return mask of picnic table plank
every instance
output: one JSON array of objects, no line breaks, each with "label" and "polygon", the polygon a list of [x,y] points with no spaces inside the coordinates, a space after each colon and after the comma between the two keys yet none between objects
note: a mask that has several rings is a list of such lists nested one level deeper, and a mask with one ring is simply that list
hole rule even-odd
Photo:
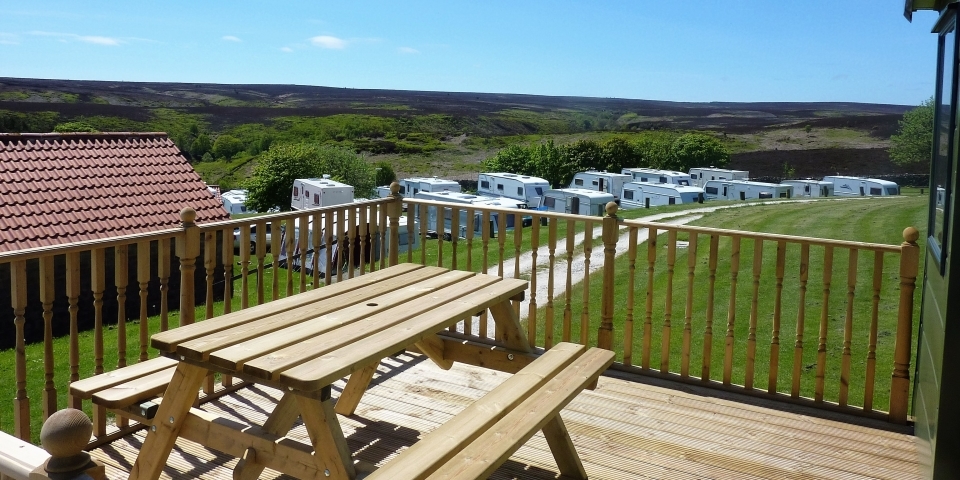
[{"label": "picnic table plank", "polygon": [[[293,324],[284,329],[262,335],[249,338],[245,341],[210,353],[209,358],[210,363],[232,371],[239,371],[249,362],[264,356],[274,361],[281,362],[298,358],[298,352],[315,356],[319,354],[314,347],[324,344],[324,339],[334,332],[347,331],[357,331],[359,322],[374,328],[384,328],[409,317],[415,308],[409,305],[428,302],[427,298],[446,288],[476,290],[475,284],[488,284],[492,282],[469,272],[450,272],[397,290],[385,292],[368,302],[363,302],[310,319]],[[368,321],[375,318],[378,322]]]},{"label": "picnic table plank", "polygon": [[122,384],[99,391],[92,396],[95,404],[114,409],[123,408],[139,401],[154,397],[164,392],[173,375],[175,367],[170,368],[153,373]]},{"label": "picnic table plank", "polygon": [[425,274],[432,271],[443,272],[447,270],[436,267],[425,267],[414,264],[401,264],[358,277],[350,282],[338,283],[299,294],[193,324],[154,334],[151,338],[151,346],[163,352],[174,352],[178,344],[214,333],[221,330],[301,307],[313,305],[346,292],[363,289],[401,275],[419,270]]},{"label": "picnic table plank", "polygon": [[364,338],[348,349],[341,349],[319,357],[280,373],[279,379],[281,383],[289,387],[306,392],[313,392],[356,370],[439,331],[460,320],[499,303],[506,302],[527,288],[527,281],[512,279],[504,279],[481,290],[445,303],[442,308],[436,309]]},{"label": "picnic table plank", "polygon": [[164,357],[159,357],[127,366],[120,369],[96,375],[70,384],[70,394],[83,399],[90,399],[97,392],[123,383],[142,376],[151,374],[155,372],[175,367],[178,361]]}]

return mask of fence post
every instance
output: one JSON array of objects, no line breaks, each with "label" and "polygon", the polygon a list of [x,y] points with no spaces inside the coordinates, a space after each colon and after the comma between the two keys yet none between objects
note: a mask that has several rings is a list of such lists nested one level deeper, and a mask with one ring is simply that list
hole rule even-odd
[{"label": "fence post", "polygon": [[901,245],[901,252],[899,273],[900,279],[900,293],[897,332],[895,347],[894,368],[892,376],[889,413],[889,421],[895,423],[906,424],[910,382],[910,357],[912,342],[914,299],[919,263],[919,248],[917,244],[919,233],[915,227],[907,227],[903,232],[904,241]]},{"label": "fence post", "polygon": [[610,202],[605,206],[606,214],[602,221],[602,238],[604,255],[601,306],[601,322],[598,332],[598,347],[613,351],[612,338],[614,302],[615,265],[616,247],[618,236],[618,219],[616,215],[618,208],[617,203]]},{"label": "fence post", "polygon": [[[393,266],[399,264],[399,219],[402,209],[402,197],[399,192],[400,186],[398,182],[392,182],[390,186],[391,196],[393,201],[389,203],[388,209],[390,236],[389,241],[389,266]],[[407,229],[414,228],[409,223]],[[412,247],[408,244],[408,248]]]},{"label": "fence post", "polygon": [[17,260],[11,263],[10,273],[11,301],[14,312],[14,319],[16,336],[15,343],[15,383],[16,391],[14,401],[14,434],[22,440],[29,442],[31,438],[30,415],[30,400],[27,393],[27,362],[25,352],[25,313],[28,301],[27,262],[23,260]]},{"label": "fence post", "polygon": [[200,229],[195,225],[196,214],[195,210],[186,206],[180,213],[183,231],[176,239],[176,254],[180,261],[181,278],[180,291],[180,326],[195,323],[195,276],[196,262],[200,252]]}]

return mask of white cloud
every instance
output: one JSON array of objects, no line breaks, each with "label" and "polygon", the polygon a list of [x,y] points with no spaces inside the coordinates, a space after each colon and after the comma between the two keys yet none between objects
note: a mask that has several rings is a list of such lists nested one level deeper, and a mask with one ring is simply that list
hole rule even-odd
[{"label": "white cloud", "polygon": [[310,38],[310,42],[314,45],[322,48],[333,49],[342,49],[346,47],[348,42],[347,41],[333,36],[322,35]]},{"label": "white cloud", "polygon": [[402,54],[418,54],[421,52],[420,51],[410,47],[398,47],[398,52]]},{"label": "white cloud", "polygon": [[0,32],[0,45],[14,45],[19,44],[19,37],[15,34]]},{"label": "white cloud", "polygon": [[227,35],[222,37],[222,40],[233,42],[241,42],[243,41],[239,38],[235,36],[231,35]]},{"label": "white cloud", "polygon": [[290,53],[294,51],[291,47],[281,47],[280,50],[287,53]]},{"label": "white cloud", "polygon": [[68,33],[37,31],[31,31],[29,35],[53,37],[58,39],[62,42],[68,42],[75,41],[107,46],[119,46],[124,42],[119,39],[111,37],[101,36],[80,35]]}]

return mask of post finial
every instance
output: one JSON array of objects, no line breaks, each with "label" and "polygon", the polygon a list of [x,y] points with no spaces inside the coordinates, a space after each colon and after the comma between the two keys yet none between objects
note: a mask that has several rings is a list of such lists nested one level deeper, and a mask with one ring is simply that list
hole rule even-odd
[{"label": "post finial", "polygon": [[619,207],[618,206],[615,202],[608,202],[605,206],[605,210],[608,216],[615,217]]},{"label": "post finial", "polygon": [[91,456],[82,449],[88,445],[92,431],[92,422],[83,411],[69,408],[58,411],[51,415],[43,424],[40,435],[41,445],[51,456],[44,466],[45,470],[50,473],[65,473],[85,470],[91,462]]},{"label": "post finial", "polygon": [[911,244],[915,244],[919,238],[919,231],[914,227],[910,226],[905,228],[902,233],[904,241]]},{"label": "post finial", "polygon": [[399,195],[400,185],[398,182],[395,181],[391,183],[389,189],[390,187],[391,195],[394,196]]},{"label": "post finial", "polygon": [[194,226],[196,218],[196,212],[193,208],[189,207],[184,207],[180,212],[180,217],[182,224],[183,228]]}]

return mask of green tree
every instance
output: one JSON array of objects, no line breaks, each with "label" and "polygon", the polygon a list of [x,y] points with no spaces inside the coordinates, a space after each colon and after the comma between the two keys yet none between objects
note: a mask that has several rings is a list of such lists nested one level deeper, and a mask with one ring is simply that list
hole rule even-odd
[{"label": "green tree", "polygon": [[514,144],[506,148],[499,151],[495,156],[484,161],[483,166],[484,171],[491,172],[508,172],[512,173],[533,175],[533,166],[531,162],[531,152],[529,148]]},{"label": "green tree", "polygon": [[53,132],[60,133],[80,132],[93,133],[98,133],[98,130],[89,124],[81,121],[72,121],[58,124],[54,127]]},{"label": "green tree", "polygon": [[655,137],[644,137],[634,144],[634,148],[639,160],[634,167],[643,168],[664,168],[671,163],[672,155],[672,142],[662,137],[659,136]]},{"label": "green tree", "polygon": [[707,166],[724,167],[729,163],[729,153],[724,145],[714,137],[700,133],[688,133],[682,135],[675,140],[671,147],[671,158],[667,168],[685,172],[694,167],[703,167]]},{"label": "green tree", "polygon": [[266,211],[272,208],[283,210],[290,210],[290,195],[294,180],[304,178],[319,178],[326,173],[333,179],[353,186],[357,198],[372,197],[374,193],[374,173],[372,167],[362,158],[354,152],[336,147],[304,143],[295,144],[275,144],[266,152],[262,154],[254,170],[253,175],[245,184],[248,193],[247,204],[258,211]]},{"label": "green tree", "polygon": [[397,180],[396,174],[389,162],[381,161],[374,164],[373,167],[375,171],[375,186],[386,186]]},{"label": "green tree", "polygon": [[927,164],[930,160],[933,152],[934,106],[933,98],[929,98],[917,107],[905,113],[900,121],[897,133],[891,136],[892,145],[889,150],[891,161],[899,165],[920,164]]},{"label": "green tree", "polygon": [[203,159],[207,153],[210,153],[213,145],[208,135],[202,133],[196,136],[196,137],[190,146],[189,152],[192,158],[197,159]]},{"label": "green tree", "polygon": [[[561,187],[565,186],[576,172],[571,172],[562,153],[562,149],[554,144],[553,139],[547,143],[531,148],[531,161],[534,167],[533,175],[537,176],[546,180],[554,187]],[[565,178],[567,183],[563,183]]]},{"label": "green tree", "polygon": [[636,151],[633,145],[623,137],[614,137],[604,143],[601,148],[603,168],[609,172],[617,173],[621,172],[623,168],[631,168],[639,166],[639,159]]},{"label": "green tree", "polygon": [[230,159],[236,154],[244,150],[244,144],[240,139],[228,134],[221,134],[215,140],[212,147],[212,151],[215,157]]},{"label": "green tree", "polygon": [[[601,170],[605,168],[603,161],[603,152],[600,144],[595,141],[589,140],[580,140],[571,144],[564,146],[563,153],[565,157],[565,163],[571,167],[577,169],[574,173],[591,169],[597,170]],[[569,178],[562,183],[567,184],[572,178],[572,173]]]}]

